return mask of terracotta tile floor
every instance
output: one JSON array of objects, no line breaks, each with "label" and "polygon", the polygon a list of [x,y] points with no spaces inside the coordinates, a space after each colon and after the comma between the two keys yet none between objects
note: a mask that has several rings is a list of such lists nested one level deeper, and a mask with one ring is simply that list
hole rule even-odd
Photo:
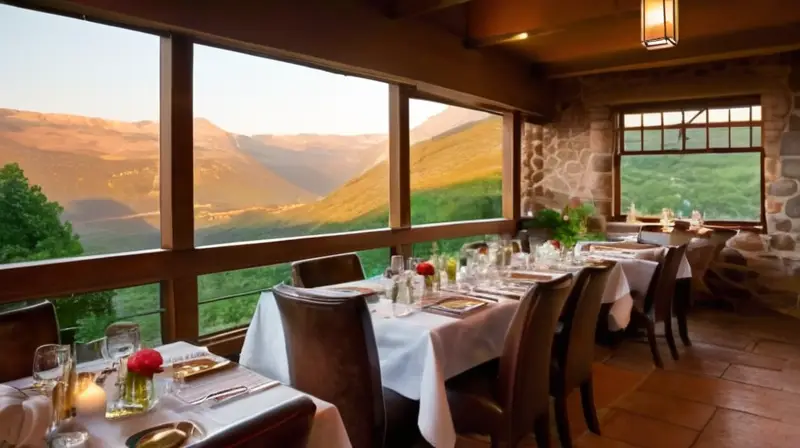
[{"label": "terracotta tile floor", "polygon": [[[595,400],[600,416],[602,437],[588,433],[582,415],[578,393],[573,394],[569,401],[569,418],[575,446],[581,448],[758,448],[800,447],[800,320],[753,307],[736,313],[712,310],[696,310],[691,317],[689,326],[693,347],[683,347],[678,339],[680,360],[673,361],[662,338],[660,346],[666,369],[654,369],[647,344],[628,340],[613,350],[597,347],[594,366]],[[458,448],[488,447],[488,440],[469,436],[459,436]],[[554,448],[559,446],[554,425],[551,433]],[[523,445],[527,448],[536,447],[532,437]]]}]

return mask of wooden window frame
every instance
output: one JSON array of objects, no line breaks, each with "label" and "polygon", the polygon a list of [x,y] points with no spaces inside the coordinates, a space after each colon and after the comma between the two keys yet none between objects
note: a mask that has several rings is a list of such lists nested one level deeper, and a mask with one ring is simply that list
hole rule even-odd
[{"label": "wooden window frame", "polygon": [[[765,206],[764,163],[765,153],[763,147],[763,110],[761,120],[753,120],[751,107],[749,121],[730,121],[730,111],[727,122],[710,123],[709,109],[761,106],[759,97],[748,96],[697,101],[689,101],[654,103],[621,107],[614,109],[614,141],[615,147],[613,153],[613,219],[617,221],[624,220],[628,216],[621,211],[621,161],[624,156],[715,154],[750,153],[760,153],[760,219],[756,221],[707,220],[706,223],[713,226],[732,227],[765,228],[766,211]],[[705,149],[685,149],[686,138],[683,132],[680,149],[664,149],[666,129],[705,129],[706,141]],[[745,127],[749,128],[750,147],[734,148],[711,148],[711,129],[728,128],[728,145],[731,146],[732,127]],[[662,113],[660,126],[645,126],[643,120],[640,126],[625,128],[623,119],[626,114]],[[644,150],[644,134],[645,130],[658,130],[661,134],[661,150]],[[625,131],[640,131],[641,149],[625,151]],[[706,111],[705,123],[682,123],[685,119],[683,113],[692,110]],[[682,112],[682,122],[676,125],[664,125],[663,113]],[[752,146],[752,127],[760,127],[762,131],[761,146]],[[646,216],[639,219],[644,222],[658,222],[659,218]]]},{"label": "wooden window frame", "polygon": [[[413,243],[486,234],[512,234],[516,232],[519,218],[520,182],[519,174],[522,122],[520,112],[479,107],[443,97],[425,96],[421,98],[490,111],[503,115],[503,218],[410,226],[410,187],[408,102],[417,92],[413,87],[388,80],[390,100],[390,217],[387,228],[343,233],[242,242],[198,247],[194,239],[193,130],[193,44],[205,44],[202,36],[156,33],[161,36],[160,63],[160,165],[161,249],[0,265],[0,304],[161,283],[161,328],[163,344],[180,340],[200,343],[221,354],[234,354],[241,348],[246,327],[234,328],[200,337],[199,330],[198,276],[215,273],[265,266],[345,252],[389,247],[400,253],[409,250]],[[241,49],[227,48],[264,57],[243,44]],[[142,30],[125,24],[96,21],[107,25]],[[47,8],[46,12],[75,17],[67,13]],[[349,75],[362,77],[355,68]],[[338,73],[342,70],[314,67]]]}]

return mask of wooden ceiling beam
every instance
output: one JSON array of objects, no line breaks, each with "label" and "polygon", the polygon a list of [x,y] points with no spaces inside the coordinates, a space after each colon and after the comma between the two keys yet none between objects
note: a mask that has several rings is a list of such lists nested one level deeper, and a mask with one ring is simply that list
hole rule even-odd
[{"label": "wooden ceiling beam", "polygon": [[551,78],[561,78],[597,74],[609,72],[660,68],[779,53],[800,50],[800,22],[777,27],[760,28],[729,35],[692,40],[667,51],[644,51],[640,48],[607,54],[601,54],[594,57],[554,63],[548,66],[547,75]]},{"label": "wooden ceiling beam", "polygon": [[115,0],[32,0],[41,6],[103,20],[167,32],[185,34],[204,42],[285,61],[388,82],[406,84],[419,87],[434,86],[480,98],[498,110],[515,109],[538,116],[549,116],[553,111],[553,101],[544,79],[538,79],[531,75],[528,64],[521,58],[491,49],[477,51],[465,49],[461,39],[422,21],[411,20],[403,21],[393,20],[364,2],[344,2],[325,0],[294,1],[290,0],[261,1],[231,0],[224,2],[181,0],[140,0],[133,2],[122,2]]},{"label": "wooden ceiling beam", "polygon": [[431,13],[443,9],[455,6],[469,2],[471,0],[392,0],[389,11],[390,17],[398,19],[404,18],[415,17]]},{"label": "wooden ceiling beam", "polygon": [[[800,8],[786,6],[787,1],[792,3],[796,0],[761,0],[757,5],[749,0],[705,0],[701,2],[680,2],[679,31],[679,45],[675,48],[653,52],[649,58],[669,58],[682,48],[698,48],[715,39],[725,40],[731,38],[746,45],[737,35],[745,35],[757,41],[778,36],[761,36],[750,31],[782,27],[800,22]],[[563,63],[626,52],[639,53],[642,49],[640,38],[640,17],[636,15],[623,15],[612,21],[594,21],[583,26],[565,27],[565,31],[544,36],[526,43],[526,48],[538,62],[549,64]],[[726,49],[736,49],[731,46]]]},{"label": "wooden ceiling beam", "polygon": [[[538,62],[546,64],[571,61],[630,50],[641,50],[640,0],[572,0],[554,2],[519,0],[505,0],[501,2],[489,0],[474,0],[469,6],[469,37],[475,40],[488,40],[514,33],[528,32],[530,38],[518,45],[520,52]],[[777,27],[800,21],[800,11],[795,0],[762,0],[755,4],[752,0],[702,0],[704,1],[681,1],[679,19],[679,47],[686,43],[758,29]]]},{"label": "wooden ceiling beam", "polygon": [[623,14],[639,16],[641,0],[561,0],[557,1],[527,0],[475,0],[468,5],[469,11],[468,31],[470,38],[479,40],[526,32],[532,35],[549,32],[575,24],[590,21],[607,19]]}]

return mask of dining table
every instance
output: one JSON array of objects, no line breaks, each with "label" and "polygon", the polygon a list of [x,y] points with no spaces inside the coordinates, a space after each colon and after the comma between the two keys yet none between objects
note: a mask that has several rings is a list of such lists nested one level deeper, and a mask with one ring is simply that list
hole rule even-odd
[{"label": "dining table", "polygon": [[[271,380],[240,365],[203,377],[203,391],[195,390],[194,382],[164,389],[170,391],[159,398],[154,408],[146,413],[113,420],[106,419],[104,415],[77,415],[73,423],[87,431],[89,438],[85,446],[94,447],[124,447],[129,437],[143,430],[170,422],[189,421],[197,425],[203,433],[192,437],[199,438],[226,429],[247,418],[299,396],[306,394],[282,384],[245,394],[235,399],[213,405],[203,404],[188,404],[185,398],[212,390],[231,386],[232,382],[244,378],[265,384]],[[335,406],[313,396],[309,396],[317,407],[307,443],[308,448],[347,448],[351,446],[341,416]],[[176,342],[157,347],[166,364],[198,357],[216,357],[206,349],[184,342]],[[5,384],[22,389],[30,386],[34,380],[29,377],[12,381]],[[78,371],[90,371],[95,368],[103,368],[104,361],[95,361],[78,365]],[[161,377],[157,374],[155,378],[156,384],[171,384],[171,378]]]},{"label": "dining table", "polygon": [[[487,305],[477,312],[462,316],[450,316],[421,309],[406,316],[396,317],[391,302],[385,298],[369,306],[380,364],[382,385],[410,399],[419,401],[418,428],[426,441],[436,447],[453,447],[457,439],[447,399],[445,384],[446,380],[501,355],[506,334],[519,303],[520,297],[513,298],[506,292],[489,288],[475,288],[468,296],[486,301]],[[289,375],[284,333],[279,311],[273,294],[268,291],[262,293],[246,335],[240,358],[241,363],[251,369],[289,384]],[[609,304],[621,299],[625,303],[612,314],[621,320],[617,323],[624,328],[629,321],[632,301],[625,275],[621,268],[615,267],[608,287],[601,300]],[[372,279],[322,287],[326,289],[339,289],[350,287],[362,291],[366,289],[379,291],[386,285]],[[518,271],[516,275],[532,278],[551,279],[566,275],[563,271]],[[438,293],[444,297],[468,295],[454,286]]]}]

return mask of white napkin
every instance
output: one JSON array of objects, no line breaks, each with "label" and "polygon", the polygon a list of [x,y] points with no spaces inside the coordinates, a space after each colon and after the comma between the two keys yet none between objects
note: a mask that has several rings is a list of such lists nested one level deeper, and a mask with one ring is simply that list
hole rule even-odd
[{"label": "white napkin", "polygon": [[29,397],[11,386],[0,385],[0,441],[5,441],[15,446],[41,446],[43,442],[48,428],[51,422],[53,410],[51,402],[47,397],[39,396]]}]

